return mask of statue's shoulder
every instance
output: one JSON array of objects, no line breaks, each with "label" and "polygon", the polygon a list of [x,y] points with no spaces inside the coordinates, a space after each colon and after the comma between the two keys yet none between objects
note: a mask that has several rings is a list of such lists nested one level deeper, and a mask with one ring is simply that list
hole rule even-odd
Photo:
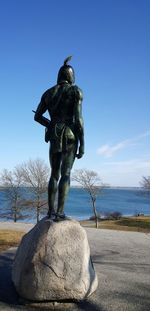
[{"label": "statue's shoulder", "polygon": [[43,93],[42,98],[43,99],[49,98],[49,99],[54,96],[54,95],[57,91],[58,87],[58,85],[56,85],[48,89]]},{"label": "statue's shoulder", "polygon": [[80,88],[76,85],[72,85],[74,86],[71,86],[73,92],[75,96],[76,100],[82,100],[83,98],[83,93],[81,89],[82,88]]}]

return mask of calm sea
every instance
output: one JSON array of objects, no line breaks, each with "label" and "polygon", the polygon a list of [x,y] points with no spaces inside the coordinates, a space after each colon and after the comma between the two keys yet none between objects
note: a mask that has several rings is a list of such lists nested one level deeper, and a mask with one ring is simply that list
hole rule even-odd
[{"label": "calm sea", "polygon": [[[141,190],[137,188],[124,188],[126,189],[118,188],[116,189],[110,188],[103,190],[102,194],[97,198],[96,206],[99,213],[103,215],[108,212],[120,211],[123,215],[134,215],[138,213],[141,213],[145,215],[150,215],[150,196],[143,195]],[[65,208],[65,212],[67,215],[79,220],[80,219],[87,219],[93,214],[89,196],[83,189],[79,188],[71,188],[66,203]],[[0,190],[0,221],[11,220],[3,214],[8,214],[6,213],[9,206],[7,201],[5,201],[2,193]],[[30,222],[36,222],[36,213],[34,208],[27,208],[23,210],[23,215],[28,217],[21,221]],[[41,213],[41,217],[46,216],[46,211]]]}]

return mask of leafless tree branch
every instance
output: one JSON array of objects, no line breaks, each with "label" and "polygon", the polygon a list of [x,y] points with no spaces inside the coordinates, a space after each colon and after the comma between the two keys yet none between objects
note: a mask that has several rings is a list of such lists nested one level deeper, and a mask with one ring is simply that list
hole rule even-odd
[{"label": "leafless tree branch", "polygon": [[93,210],[95,217],[96,228],[98,228],[98,218],[96,206],[96,200],[98,196],[101,192],[105,186],[102,182],[100,177],[97,172],[91,170],[83,169],[78,169],[77,171],[76,169],[72,175],[72,180],[75,181],[80,184],[83,189],[89,194],[91,201]]}]

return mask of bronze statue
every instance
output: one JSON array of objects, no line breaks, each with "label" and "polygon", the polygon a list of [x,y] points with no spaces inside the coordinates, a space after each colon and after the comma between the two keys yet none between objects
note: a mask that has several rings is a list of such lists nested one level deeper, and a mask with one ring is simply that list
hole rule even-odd
[{"label": "bronze statue", "polygon": [[[64,64],[60,69],[58,73],[57,84],[48,90],[42,95],[41,100],[36,110],[34,120],[46,127],[45,136],[45,140],[46,142],[50,141],[50,147],[49,156],[51,168],[51,174],[48,187],[48,207],[49,205],[48,215],[50,218],[55,215],[55,220],[60,220],[65,219],[64,208],[65,199],[68,193],[70,182],[70,174],[76,156],[79,159],[84,155],[84,131],[82,113],[82,101],[83,97],[81,89],[78,86],[74,85],[75,79],[74,69],[67,62],[71,60],[71,56],[65,59]],[[54,208],[55,198],[58,189],[58,203],[56,213]],[[47,110],[50,116],[50,120],[44,117],[43,115]]]}]

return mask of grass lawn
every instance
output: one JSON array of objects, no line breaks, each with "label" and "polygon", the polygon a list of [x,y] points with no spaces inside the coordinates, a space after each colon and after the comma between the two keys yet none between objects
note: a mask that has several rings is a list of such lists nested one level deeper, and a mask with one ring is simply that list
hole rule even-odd
[{"label": "grass lawn", "polygon": [[22,237],[25,233],[26,232],[22,232],[10,230],[0,230],[0,252],[5,250],[13,246],[17,246],[20,242]]},{"label": "grass lawn", "polygon": [[[122,217],[121,219],[117,220],[103,220],[99,221],[99,229],[110,229],[115,230],[132,231],[149,233],[150,231],[150,216],[139,216],[137,217]],[[90,220],[83,220],[85,221],[80,221],[81,225],[85,226],[86,227],[95,227],[95,222]]]},{"label": "grass lawn", "polygon": [[[114,230],[131,231],[150,233],[150,216],[140,216],[136,217],[122,217],[121,219],[117,220],[101,220],[99,223],[99,229],[110,229]],[[18,246],[25,232],[21,232],[12,230],[0,230],[0,252],[1,252],[13,246]],[[95,222],[92,220],[84,220],[80,222],[83,227],[88,227],[95,228]]]}]

